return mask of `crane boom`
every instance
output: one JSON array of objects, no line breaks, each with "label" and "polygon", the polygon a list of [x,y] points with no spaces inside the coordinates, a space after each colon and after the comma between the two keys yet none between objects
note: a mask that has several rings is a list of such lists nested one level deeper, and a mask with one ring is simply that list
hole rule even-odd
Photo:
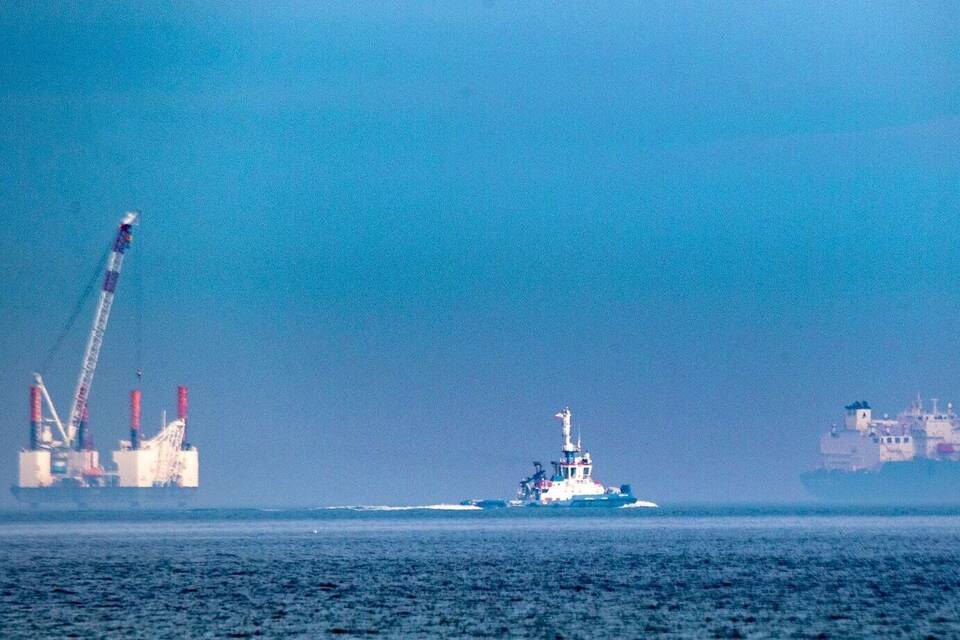
[{"label": "crane boom", "polygon": [[76,439],[78,428],[84,412],[99,356],[125,252],[131,243],[132,237],[131,226],[135,224],[139,216],[139,211],[131,211],[126,213],[119,224],[107,265],[104,280],[85,351],[69,415],[66,446],[71,446]]}]

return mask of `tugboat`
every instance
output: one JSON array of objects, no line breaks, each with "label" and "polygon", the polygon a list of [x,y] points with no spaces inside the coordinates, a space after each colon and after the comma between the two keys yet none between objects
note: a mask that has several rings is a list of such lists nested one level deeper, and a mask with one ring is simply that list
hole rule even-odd
[{"label": "tugboat", "polygon": [[534,462],[535,473],[521,481],[516,498],[510,500],[490,499],[476,499],[464,500],[459,504],[487,510],[511,507],[589,507],[614,508],[659,507],[656,503],[638,500],[633,494],[630,484],[606,487],[593,477],[593,463],[589,452],[583,451],[579,437],[575,445],[572,439],[572,415],[569,408],[565,408],[554,416],[562,422],[562,434],[563,440],[561,462],[552,462],[553,474],[549,477],[540,462]]},{"label": "tugboat", "polygon": [[541,463],[534,462],[534,474],[520,481],[517,498],[509,502],[509,506],[554,507],[656,507],[656,503],[640,501],[634,496],[630,485],[626,484],[615,487],[605,487],[593,475],[593,462],[589,452],[583,450],[579,438],[575,444],[572,440],[572,415],[569,408],[565,408],[554,416],[562,422],[562,434],[563,440],[561,460],[552,462],[553,472],[549,479]]}]

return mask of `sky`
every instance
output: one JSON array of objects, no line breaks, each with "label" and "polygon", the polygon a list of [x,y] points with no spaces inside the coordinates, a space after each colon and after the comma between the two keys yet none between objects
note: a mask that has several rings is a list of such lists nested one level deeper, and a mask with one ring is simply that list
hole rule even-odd
[{"label": "sky", "polygon": [[[202,505],[426,504],[511,495],[534,461],[556,459],[562,438],[553,413],[568,405],[602,482],[632,484],[638,497],[663,503],[793,501],[806,499],[798,476],[818,465],[818,438],[853,400],[866,399],[881,413],[900,411],[916,394],[960,401],[960,153],[960,6],[936,2],[340,3],[2,4],[0,10],[0,405],[0,483],[16,480],[16,451],[27,443],[29,376],[46,360],[125,209],[143,210],[121,280],[90,399],[91,426],[102,457],[127,433],[127,396],[142,366],[146,434],[158,428],[162,409],[175,410],[175,385],[191,387],[190,440],[200,448]],[[93,309],[92,299],[43,373],[61,413],[67,411]]]}]

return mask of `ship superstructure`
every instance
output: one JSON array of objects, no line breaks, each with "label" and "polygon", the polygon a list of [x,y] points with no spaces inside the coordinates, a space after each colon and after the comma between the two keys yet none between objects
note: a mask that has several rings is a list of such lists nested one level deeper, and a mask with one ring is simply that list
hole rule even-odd
[{"label": "ship superstructure", "polygon": [[960,421],[949,402],[945,412],[940,410],[936,399],[932,400],[932,408],[928,412],[919,397],[909,407],[894,418],[875,418],[867,401],[859,401],[846,406],[843,426],[835,425],[821,437],[820,448],[824,469],[852,471],[877,469],[884,464],[910,461],[918,458],[922,459],[960,461]]},{"label": "ship superstructure", "polygon": [[879,503],[960,503],[960,418],[954,413],[952,403],[948,403],[945,411],[941,410],[938,400],[933,399],[928,410],[919,396],[910,406],[894,417],[875,417],[868,401],[858,401],[846,406],[842,425],[834,425],[820,439],[821,468],[801,476],[805,487],[817,497],[833,501]]},{"label": "ship superstructure", "polygon": [[[590,453],[583,450],[579,436],[575,444],[572,439],[572,415],[569,408],[565,408],[554,416],[562,422],[562,444],[560,460],[551,462],[553,472],[549,477],[540,462],[534,462],[535,471],[532,475],[520,481],[517,499],[511,504],[533,506],[594,506],[617,507],[638,503],[629,484],[618,487],[606,487],[593,476],[594,465]],[[651,502],[644,505],[654,506]]]},{"label": "ship superstructure", "polygon": [[94,448],[88,409],[88,400],[125,255],[132,242],[132,230],[139,217],[139,212],[128,212],[121,220],[112,243],[95,313],[66,423],[62,421],[41,374],[35,373],[30,388],[30,426],[28,447],[20,451],[18,481],[12,488],[13,494],[22,501],[36,505],[44,503],[74,503],[84,505],[157,503],[171,501],[182,503],[199,485],[199,462],[197,449],[186,441],[188,393],[186,386],[179,386],[177,394],[177,419],[163,424],[158,434],[148,440],[141,437],[141,391],[137,387],[130,394],[130,440],[120,442],[117,450],[112,453],[112,467],[101,466],[99,452]]}]

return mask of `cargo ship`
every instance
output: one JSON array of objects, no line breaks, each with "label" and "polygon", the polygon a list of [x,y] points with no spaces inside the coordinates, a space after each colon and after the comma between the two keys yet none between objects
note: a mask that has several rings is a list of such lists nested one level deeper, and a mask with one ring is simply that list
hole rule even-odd
[{"label": "cargo ship", "polygon": [[593,475],[594,465],[591,454],[582,448],[580,438],[574,443],[572,439],[572,414],[570,408],[565,408],[554,416],[562,423],[562,446],[560,460],[551,462],[553,472],[548,476],[541,462],[534,462],[534,474],[521,480],[516,497],[511,500],[469,500],[462,503],[486,509],[508,507],[602,508],[639,507],[657,507],[656,503],[639,500],[634,496],[630,485],[605,486]]},{"label": "cargo ship", "polygon": [[113,237],[97,305],[69,412],[62,420],[40,373],[34,373],[29,390],[29,445],[19,452],[17,482],[10,490],[19,502],[38,507],[44,505],[73,505],[83,507],[182,506],[188,503],[199,488],[199,452],[187,439],[188,389],[182,385],[177,388],[177,419],[167,422],[165,415],[158,433],[151,438],[141,438],[141,370],[137,371],[137,387],[130,392],[130,438],[122,441],[112,453],[112,464],[103,466],[93,441],[89,418],[88,399],[110,315],[125,254],[131,245],[133,227],[139,219],[139,212],[131,211],[123,216]]},{"label": "cargo ship", "polygon": [[934,398],[928,410],[919,396],[910,406],[895,417],[876,418],[868,402],[858,401],[846,406],[842,425],[834,425],[820,439],[821,467],[801,476],[802,483],[810,494],[823,501],[838,504],[865,505],[960,505],[960,418],[954,413],[952,403],[943,412]]}]

